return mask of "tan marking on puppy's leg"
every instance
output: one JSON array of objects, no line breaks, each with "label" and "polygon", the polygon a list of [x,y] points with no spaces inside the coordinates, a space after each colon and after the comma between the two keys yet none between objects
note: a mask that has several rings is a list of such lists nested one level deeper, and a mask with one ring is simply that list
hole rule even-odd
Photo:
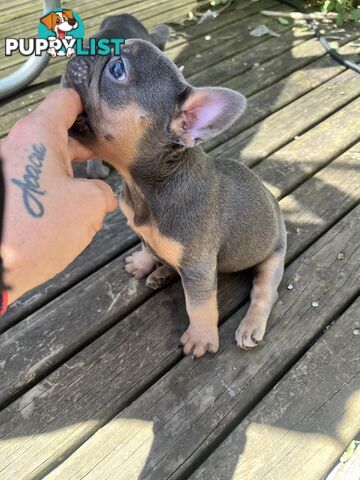
[{"label": "tan marking on puppy's leg", "polygon": [[140,279],[144,277],[150,273],[159,263],[157,259],[144,247],[141,251],[135,252],[131,255],[125,258],[126,266],[125,264],[125,269],[129,274],[133,275],[136,279]]},{"label": "tan marking on puppy's leg", "polygon": [[158,257],[163,260],[177,270],[179,269],[180,263],[182,257],[183,251],[183,245],[179,242],[175,240],[169,238],[162,235],[156,227],[149,226],[145,226],[138,229],[143,237]]},{"label": "tan marking on puppy's leg", "polygon": [[277,290],[283,275],[284,265],[285,250],[278,252],[274,252],[268,259],[257,265],[257,272],[253,282],[253,286],[251,292],[251,300],[250,305],[245,317],[240,323],[235,336],[237,344],[240,348],[247,350],[256,346],[264,337],[267,322],[273,306],[277,300],[278,296]]},{"label": "tan marking on puppy's leg", "polygon": [[190,321],[190,325],[181,338],[181,343],[184,347],[184,352],[186,355],[191,353],[198,358],[202,356],[208,351],[214,353],[218,351],[219,345],[219,338],[217,325],[218,320],[217,291],[212,292],[207,300],[203,301],[197,305],[194,305],[188,293],[185,290],[186,306]]},{"label": "tan marking on puppy's leg", "polygon": [[156,255],[174,268],[178,270],[182,256],[183,251],[183,247],[181,243],[165,236],[160,233],[157,227],[151,219],[149,224],[141,225],[135,225],[134,220],[134,211],[123,199],[119,199],[119,206],[128,221],[128,224],[140,237],[144,239],[151,249]]},{"label": "tan marking on puppy's leg", "polygon": [[146,285],[155,290],[161,288],[170,282],[174,278],[178,276],[178,274],[175,269],[168,265],[165,264],[160,266],[154,271],[149,275],[146,281]]}]

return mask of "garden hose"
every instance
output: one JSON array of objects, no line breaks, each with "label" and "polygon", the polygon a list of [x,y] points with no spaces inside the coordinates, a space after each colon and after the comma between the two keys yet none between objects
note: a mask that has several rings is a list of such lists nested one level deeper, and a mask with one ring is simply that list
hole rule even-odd
[{"label": "garden hose", "polygon": [[[353,62],[345,58],[334,49],[330,47],[330,46],[325,37],[321,33],[319,27],[314,20],[307,20],[310,27],[314,32],[317,38],[328,54],[336,61],[346,67],[351,69],[360,75],[360,66]],[[285,3],[301,12],[302,13],[306,13],[306,11],[301,3],[295,0],[279,0],[283,3]]]}]

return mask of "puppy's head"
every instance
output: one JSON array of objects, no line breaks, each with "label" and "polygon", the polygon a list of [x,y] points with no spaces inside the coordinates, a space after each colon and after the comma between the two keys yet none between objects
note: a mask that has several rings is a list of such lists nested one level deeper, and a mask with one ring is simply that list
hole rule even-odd
[{"label": "puppy's head", "polygon": [[74,19],[72,10],[68,9],[64,9],[60,12],[52,12],[45,16],[40,19],[41,23],[42,23],[50,30],[51,30],[57,34],[59,38],[65,38],[65,35],[70,31],[77,28],[78,24],[76,20]]},{"label": "puppy's head", "polygon": [[129,40],[122,48],[121,57],[76,57],[69,62],[66,74],[67,82],[79,92],[84,104],[85,114],[79,118],[71,133],[86,143],[90,143],[97,154],[117,168],[131,165],[136,160],[137,156],[145,151],[157,153],[176,147],[191,147],[218,134],[227,128],[243,112],[246,102],[244,96],[232,90],[220,88],[193,88],[186,82],[178,68],[168,57],[152,44],[141,40]]}]

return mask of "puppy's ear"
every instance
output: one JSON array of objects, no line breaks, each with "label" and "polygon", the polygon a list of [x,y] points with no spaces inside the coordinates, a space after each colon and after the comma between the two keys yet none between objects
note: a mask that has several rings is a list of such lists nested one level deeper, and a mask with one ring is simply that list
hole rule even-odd
[{"label": "puppy's ear", "polygon": [[67,19],[73,19],[73,14],[71,9],[64,9],[62,10],[64,14],[69,18]]},{"label": "puppy's ear", "polygon": [[170,128],[171,132],[176,135],[179,141],[187,147],[191,147],[211,138],[219,134],[231,125],[243,112],[246,106],[246,100],[244,96],[238,92],[224,88],[194,88],[177,111],[175,118],[171,121]]},{"label": "puppy's ear", "polygon": [[168,39],[170,34],[170,30],[168,26],[164,24],[160,25],[158,25],[150,34],[153,44],[158,47],[161,51],[164,51],[166,43]]},{"label": "puppy's ear", "polygon": [[56,23],[56,19],[57,17],[56,13],[52,12],[47,15],[41,18],[40,20],[49,30],[53,30],[54,27]]}]

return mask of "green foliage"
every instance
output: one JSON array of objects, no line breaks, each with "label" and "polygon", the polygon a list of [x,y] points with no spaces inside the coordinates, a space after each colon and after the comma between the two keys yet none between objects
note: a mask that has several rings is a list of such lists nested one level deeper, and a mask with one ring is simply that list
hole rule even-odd
[{"label": "green foliage", "polygon": [[278,17],[277,19],[280,24],[285,26],[290,24],[290,21],[287,19],[283,17]]},{"label": "green foliage", "polygon": [[357,22],[360,22],[360,9],[358,0],[324,0],[322,7],[322,11],[327,12],[333,11],[337,12],[336,22],[338,26],[343,26],[344,22],[351,19]]}]

